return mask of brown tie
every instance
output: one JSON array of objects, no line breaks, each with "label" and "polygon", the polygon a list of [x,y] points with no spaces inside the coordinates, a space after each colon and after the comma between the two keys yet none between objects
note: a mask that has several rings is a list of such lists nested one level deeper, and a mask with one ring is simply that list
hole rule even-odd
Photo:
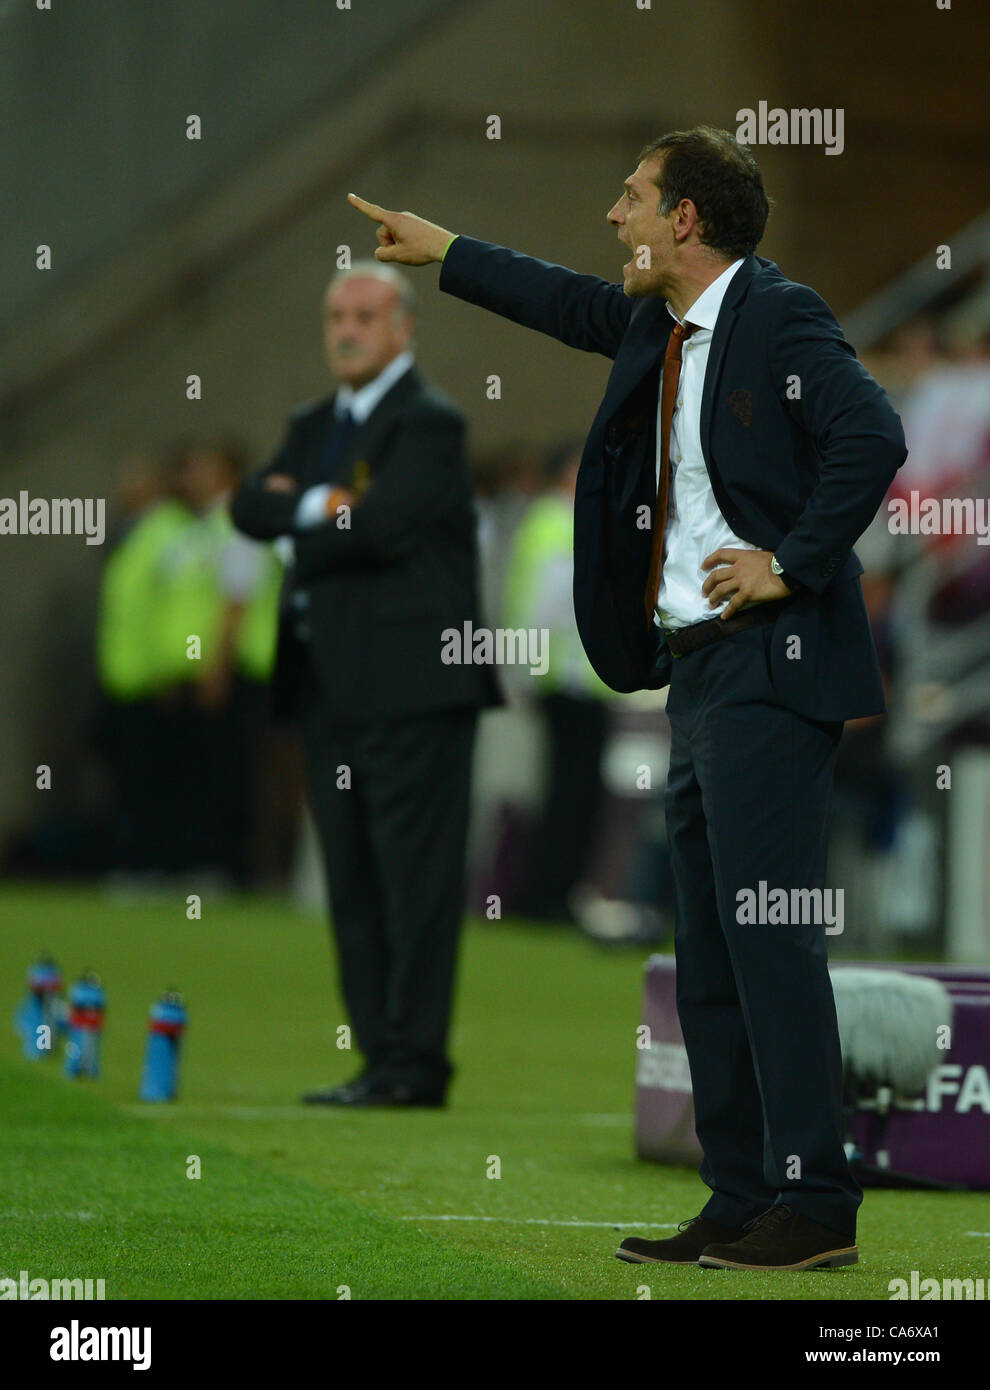
[{"label": "brown tie", "polygon": [[659,591],[663,562],[663,541],[668,507],[670,474],[670,437],[682,362],[682,343],[695,331],[696,325],[675,323],[669,338],[663,366],[660,419],[661,445],[661,458],[656,511],[654,517],[649,577],[645,593],[645,606],[647,619],[652,625]]}]

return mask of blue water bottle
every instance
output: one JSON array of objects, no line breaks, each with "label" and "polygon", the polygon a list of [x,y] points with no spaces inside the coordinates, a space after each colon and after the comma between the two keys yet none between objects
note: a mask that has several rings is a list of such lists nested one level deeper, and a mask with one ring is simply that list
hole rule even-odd
[{"label": "blue water bottle", "polygon": [[88,971],[70,988],[68,998],[68,1020],[64,1072],[67,1077],[99,1077],[103,1026],[106,1006],[105,994],[98,975]]},{"label": "blue water bottle", "polygon": [[171,988],[151,1007],[145,1057],[139,1095],[141,1100],[149,1102],[161,1102],[173,1100],[177,1097],[181,1039],[187,1023],[187,1015],[181,995]]},{"label": "blue water bottle", "polygon": [[55,961],[43,956],[27,972],[28,992],[15,1014],[15,1026],[22,1036],[24,1057],[33,1060],[53,1055],[57,1038],[65,1028],[64,1004],[60,996],[63,988],[63,979]]}]

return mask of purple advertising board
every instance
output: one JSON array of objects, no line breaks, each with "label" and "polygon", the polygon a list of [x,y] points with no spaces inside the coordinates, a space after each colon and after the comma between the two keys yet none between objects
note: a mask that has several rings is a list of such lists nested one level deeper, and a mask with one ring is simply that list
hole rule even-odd
[{"label": "purple advertising board", "polygon": [[[924,1095],[898,1103],[888,1116],[882,1140],[891,1170],[980,1190],[990,1190],[990,971],[983,968],[932,964],[895,965],[870,962],[868,968],[924,975],[939,981],[949,993],[953,1007],[951,1042],[942,1062],[930,1071]],[[651,956],[646,965],[642,1022],[649,1030],[637,1055],[635,1147],[639,1156],[661,1162],[697,1167],[702,1157],[695,1133],[690,1075],[676,1008],[674,959],[670,956]],[[852,1134],[867,1163],[875,1162],[875,1115],[865,1110],[853,1115]],[[830,967],[836,972],[846,968],[841,962]]]}]

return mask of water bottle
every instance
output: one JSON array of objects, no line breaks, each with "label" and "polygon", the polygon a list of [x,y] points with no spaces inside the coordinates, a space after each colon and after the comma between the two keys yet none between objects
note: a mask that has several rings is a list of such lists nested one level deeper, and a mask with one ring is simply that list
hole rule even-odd
[{"label": "water bottle", "polygon": [[93,972],[87,972],[70,988],[68,998],[68,1020],[64,1067],[64,1075],[72,1078],[83,1076],[97,1078],[100,1074],[100,1060],[103,1026],[106,1004],[105,996],[99,976]]},{"label": "water bottle", "polygon": [[33,1060],[53,1055],[56,1039],[65,1028],[64,1004],[60,996],[64,985],[61,973],[53,960],[42,956],[27,972],[27,994],[15,1014],[15,1026],[22,1036],[24,1057]]},{"label": "water bottle", "polygon": [[169,990],[151,1007],[144,1064],[139,1093],[141,1101],[160,1102],[174,1100],[177,1095],[181,1038],[187,1024],[187,1015],[181,995],[176,990]]}]

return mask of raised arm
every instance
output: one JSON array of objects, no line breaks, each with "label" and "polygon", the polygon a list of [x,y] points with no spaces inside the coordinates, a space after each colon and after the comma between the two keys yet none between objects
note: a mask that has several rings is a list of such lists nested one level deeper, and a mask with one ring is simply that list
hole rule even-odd
[{"label": "raised arm", "polygon": [[456,234],[407,212],[392,212],[349,193],[350,203],[378,224],[376,258],[411,266],[441,262],[440,289],[553,337],[576,349],[616,357],[634,305],[619,285],[530,257],[503,247]]}]

